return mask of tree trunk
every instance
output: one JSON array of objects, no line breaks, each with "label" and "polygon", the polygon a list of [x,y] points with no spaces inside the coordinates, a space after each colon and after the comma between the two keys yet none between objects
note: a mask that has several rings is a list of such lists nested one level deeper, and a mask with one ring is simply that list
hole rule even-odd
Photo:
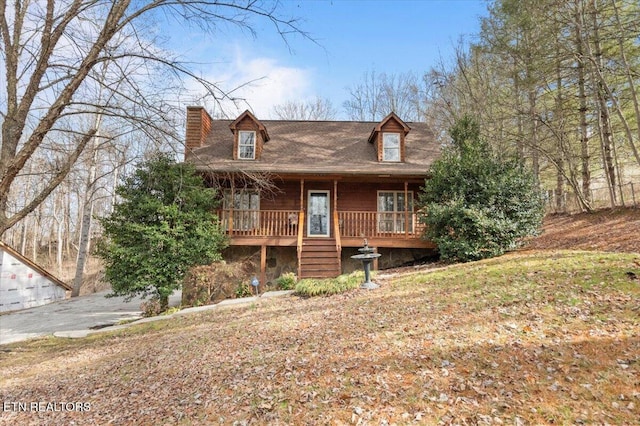
[{"label": "tree trunk", "polygon": [[63,267],[63,249],[64,227],[64,220],[63,201],[60,204],[60,211],[59,209],[60,219],[56,218],[57,223],[56,242],[56,262],[58,274],[59,276],[62,275]]},{"label": "tree trunk", "polygon": [[[615,13],[616,24],[618,25],[618,31],[616,32],[618,36],[618,44],[621,62],[624,68],[625,74],[627,81],[630,94],[630,100],[632,101],[634,109],[637,135],[638,141],[640,141],[640,102],[638,99],[638,94],[636,89],[637,83],[637,71],[634,73],[627,60],[624,36],[625,32],[620,17],[619,10],[616,4],[616,0],[611,0],[611,4]],[[630,146],[638,165],[640,165],[640,151],[634,142],[629,124],[616,101],[616,107],[619,115],[624,124],[627,135],[627,141]]]},{"label": "tree trunk", "polygon": [[168,296],[166,295],[160,295],[159,299],[160,307],[160,312],[164,312],[167,311],[169,303],[168,300]]},{"label": "tree trunk", "polygon": [[[555,190],[556,198],[556,207],[555,205],[556,212],[565,212],[566,208],[566,205],[564,201],[565,185],[564,186],[565,181],[564,177],[559,170],[556,175],[556,186]],[[562,168],[564,167],[564,163],[561,157],[556,161],[558,162],[557,167]]]},{"label": "tree trunk", "polygon": [[591,181],[590,166],[590,153],[587,114],[588,109],[587,105],[585,67],[584,42],[583,29],[584,31],[583,6],[583,0],[575,0],[576,7],[574,24],[576,49],[576,69],[578,89],[579,115],[580,150],[581,166],[582,188],[581,186],[582,195],[579,199],[583,210],[592,211],[591,204],[590,185]]},{"label": "tree trunk", "polygon": [[31,259],[33,262],[37,262],[39,240],[38,239],[38,230],[41,229],[40,224],[40,218],[42,210],[42,205],[35,211],[34,218],[34,229],[32,235],[32,254]]},{"label": "tree trunk", "polygon": [[530,89],[528,92],[529,110],[529,118],[531,125],[531,144],[534,148],[531,153],[532,157],[532,170],[536,185],[539,189],[540,185],[540,166],[539,162],[538,139],[538,123],[536,107],[536,96],[534,90]]},{"label": "tree trunk", "polygon": [[85,267],[89,252],[90,240],[90,231],[92,222],[93,202],[90,195],[85,197],[85,203],[83,207],[80,238],[73,286],[71,297],[75,297],[79,296],[83,280]]},{"label": "tree trunk", "polygon": [[595,86],[595,94],[598,116],[598,125],[601,142],[601,150],[604,170],[608,185],[611,208],[615,207],[617,203],[616,196],[616,176],[615,165],[613,161],[612,150],[612,144],[613,146],[610,116],[607,104],[606,93],[603,81],[603,69],[602,52],[599,33],[598,11],[596,1],[592,0],[591,5],[592,28],[593,34],[592,40],[594,49],[593,53],[588,42],[589,53],[592,58],[593,62],[592,66],[593,74],[592,78]]},{"label": "tree trunk", "polygon": [[93,139],[93,143],[89,157],[90,162],[85,189],[84,204],[83,203],[81,226],[75,275],[71,297],[75,297],[79,296],[84,274],[85,267],[89,252],[90,240],[90,231],[92,222],[93,204],[93,194],[96,175],[96,166],[97,160],[99,132],[101,121],[101,114],[97,114],[95,124],[96,134]]},{"label": "tree trunk", "polygon": [[560,42],[557,35],[555,41],[555,47],[556,55],[554,65],[557,95],[554,100],[555,105],[554,108],[555,133],[557,141],[557,154],[555,155],[556,173],[556,212],[566,212],[565,191],[565,167],[564,152],[565,138],[564,95],[562,71],[562,57],[560,54]]},{"label": "tree trunk", "polygon": [[30,217],[26,217],[26,218],[22,220],[21,226],[20,241],[20,247],[19,251],[21,255],[25,256],[27,248],[27,222],[29,218]]}]

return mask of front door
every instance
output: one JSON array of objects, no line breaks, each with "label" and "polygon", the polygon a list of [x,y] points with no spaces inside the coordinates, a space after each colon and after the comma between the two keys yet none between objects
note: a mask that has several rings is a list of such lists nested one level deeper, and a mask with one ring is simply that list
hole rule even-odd
[{"label": "front door", "polygon": [[330,206],[329,191],[319,191],[310,190],[308,193],[307,226],[308,234],[309,237],[326,237],[330,236],[330,230],[329,226],[330,222],[329,218],[330,210]]}]

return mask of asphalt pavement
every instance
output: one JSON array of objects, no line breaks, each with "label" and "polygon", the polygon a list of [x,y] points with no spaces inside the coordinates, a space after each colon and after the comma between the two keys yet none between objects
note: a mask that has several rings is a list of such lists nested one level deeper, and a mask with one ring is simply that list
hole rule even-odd
[{"label": "asphalt pavement", "polygon": [[[0,315],[0,345],[53,334],[83,330],[93,330],[117,324],[123,321],[139,319],[143,316],[139,306],[143,300],[139,298],[135,298],[128,302],[124,301],[124,297],[105,298],[109,291],[71,298],[36,307]],[[170,298],[169,306],[176,306],[180,304],[181,298],[181,292],[175,292]]]},{"label": "asphalt pavement", "polygon": [[[128,327],[133,323],[137,323],[167,319],[173,316],[214,309],[219,306],[249,304],[261,299],[290,295],[293,291],[277,291],[264,293],[259,297],[253,297],[225,300],[217,304],[183,309],[171,315],[143,318],[140,304],[144,301],[137,297],[126,303],[123,297],[105,298],[109,291],[99,293],[67,299],[32,308],[0,315],[0,345],[22,341],[33,338],[51,335],[59,337],[84,337],[88,334]],[[176,291],[169,299],[169,306],[179,306],[181,302],[181,291]],[[122,321],[127,322],[121,326]]]}]

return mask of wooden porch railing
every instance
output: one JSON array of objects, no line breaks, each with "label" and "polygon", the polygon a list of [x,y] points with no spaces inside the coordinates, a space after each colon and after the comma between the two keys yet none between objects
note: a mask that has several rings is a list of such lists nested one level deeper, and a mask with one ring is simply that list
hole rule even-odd
[{"label": "wooden porch railing", "polygon": [[[397,238],[405,238],[409,239],[420,238],[424,230],[424,225],[419,222],[416,213],[396,212],[337,211],[333,213],[331,221],[334,227],[337,247],[341,244],[340,239],[356,237]],[[290,237],[301,238],[304,225],[304,212],[287,210],[220,210],[218,214],[223,227],[230,236],[263,237]]]},{"label": "wooden porch railing", "polygon": [[297,211],[283,210],[220,210],[218,213],[222,225],[229,235],[237,236],[258,237],[270,237],[274,236],[283,237],[297,237],[300,222],[299,217],[301,212]]},{"label": "wooden porch railing", "polygon": [[340,231],[340,235],[345,238],[352,237],[401,238],[420,238],[424,230],[424,225],[418,221],[417,213],[397,212],[377,212],[355,211],[344,211],[338,212]]}]

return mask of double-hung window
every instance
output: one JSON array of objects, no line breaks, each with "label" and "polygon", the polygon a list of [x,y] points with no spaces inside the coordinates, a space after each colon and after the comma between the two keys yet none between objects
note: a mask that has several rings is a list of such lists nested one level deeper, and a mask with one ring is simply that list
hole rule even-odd
[{"label": "double-hung window", "polygon": [[255,159],[256,137],[256,131],[239,131],[238,152],[238,158],[240,159],[251,160]]},{"label": "double-hung window", "polygon": [[398,162],[401,160],[400,151],[400,133],[383,133],[383,161]]},{"label": "double-hung window", "polygon": [[258,191],[252,190],[237,190],[233,192],[226,189],[223,200],[223,209],[226,211],[233,210],[233,230],[251,230],[259,227],[260,211],[260,199]]},{"label": "double-hung window", "polygon": [[405,203],[405,191],[378,191],[378,232],[396,233],[413,232],[413,192],[407,192],[408,198]]}]

